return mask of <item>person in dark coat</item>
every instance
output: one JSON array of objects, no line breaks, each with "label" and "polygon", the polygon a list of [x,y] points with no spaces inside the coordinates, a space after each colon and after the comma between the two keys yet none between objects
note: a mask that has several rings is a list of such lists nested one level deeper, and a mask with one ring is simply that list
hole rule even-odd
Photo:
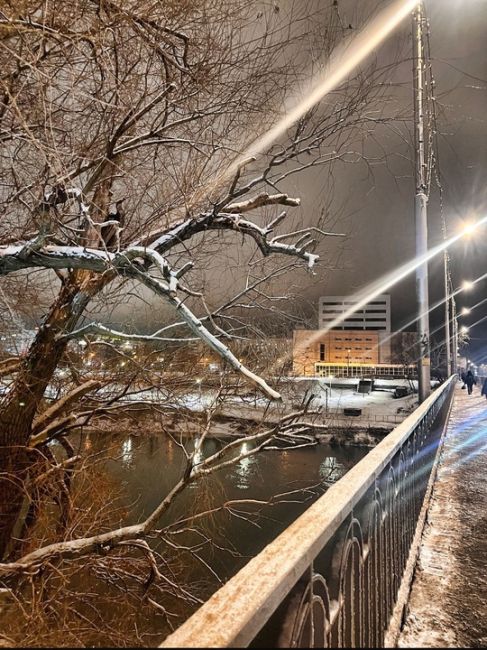
[{"label": "person in dark coat", "polygon": [[486,395],[485,396],[487,400],[487,376],[484,380],[481,392],[482,395]]},{"label": "person in dark coat", "polygon": [[465,383],[467,386],[469,396],[470,395],[472,394],[473,389],[473,385],[477,383],[475,378],[471,370],[468,370],[467,375],[466,373]]}]

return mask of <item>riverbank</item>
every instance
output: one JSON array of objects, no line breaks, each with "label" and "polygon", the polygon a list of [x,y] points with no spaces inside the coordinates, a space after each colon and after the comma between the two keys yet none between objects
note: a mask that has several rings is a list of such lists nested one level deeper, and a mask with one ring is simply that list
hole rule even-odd
[{"label": "riverbank", "polygon": [[[180,409],[163,409],[150,404],[125,405],[108,417],[99,417],[89,425],[82,427],[82,431],[89,434],[129,431],[135,436],[160,435],[169,435],[179,439],[192,438],[200,434],[206,423],[207,416],[205,412]],[[318,443],[333,446],[360,446],[373,447],[385,437],[397,424],[389,422],[375,423],[358,418],[346,417],[340,420],[335,416],[325,417],[320,413],[311,413],[298,419],[308,427],[308,435]],[[262,409],[240,409],[236,407],[214,412],[209,433],[207,437],[211,439],[243,439],[258,428],[275,426],[286,413],[282,411],[276,412],[266,412]]]}]

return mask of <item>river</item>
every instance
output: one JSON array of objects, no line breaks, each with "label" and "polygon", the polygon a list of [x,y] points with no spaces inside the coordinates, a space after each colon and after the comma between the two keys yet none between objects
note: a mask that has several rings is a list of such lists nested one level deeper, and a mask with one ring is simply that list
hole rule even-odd
[{"label": "river", "polygon": [[[170,510],[161,520],[161,527],[177,519],[218,506],[225,501],[238,499],[266,501],[274,499],[277,495],[293,491],[292,495],[264,507],[243,505],[232,514],[225,512],[204,519],[196,530],[174,539],[186,545],[199,545],[198,554],[202,561],[196,561],[193,555],[179,556],[179,577],[204,600],[219,587],[215,575],[224,582],[273,539],[368,452],[368,448],[318,445],[293,450],[267,451],[242,459],[201,482],[189,485],[177,498]],[[84,434],[76,439],[76,446],[96,452],[110,446],[110,459],[102,462],[107,474],[119,493],[116,503],[124,514],[124,523],[135,523],[147,516],[178,481],[184,468],[184,454],[180,446],[162,434],[144,435],[124,434],[116,435]],[[163,639],[168,630],[163,620],[148,620],[146,611],[137,625],[145,644],[153,645]],[[215,453],[223,443],[215,439],[208,439],[202,445],[202,457]],[[241,442],[236,453],[249,451],[249,442]],[[162,556],[168,553],[155,540],[152,545]],[[184,612],[177,605],[177,613],[185,618],[196,606]],[[108,641],[91,638],[92,645],[102,645]],[[186,440],[185,448],[193,450],[194,441]],[[150,637],[144,637],[142,627],[146,630]],[[211,537],[212,543],[202,541]]]}]

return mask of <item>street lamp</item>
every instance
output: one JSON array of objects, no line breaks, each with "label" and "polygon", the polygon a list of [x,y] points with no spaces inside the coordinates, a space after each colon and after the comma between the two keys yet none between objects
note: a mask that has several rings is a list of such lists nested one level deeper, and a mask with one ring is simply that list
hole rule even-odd
[{"label": "street lamp", "polygon": [[413,16],[413,70],[414,92],[415,178],[415,214],[416,256],[425,261],[416,268],[416,287],[418,318],[418,334],[420,349],[418,364],[418,383],[419,403],[423,402],[431,392],[429,312],[428,271],[427,255],[428,249],[427,209],[428,195],[428,182],[426,176],[428,167],[426,159],[424,113],[425,66],[423,42],[424,15],[423,8],[423,1],[417,3]]},{"label": "street lamp", "polygon": [[461,313],[462,317],[463,315],[467,315],[471,313],[471,309],[466,307],[463,307]]},{"label": "street lamp", "polygon": [[199,390],[199,399],[201,403],[202,393],[202,380],[203,379],[199,378],[195,380],[195,382],[198,386]]},{"label": "street lamp", "polygon": [[334,377],[335,376],[331,374],[328,376],[329,382],[329,387],[327,387],[326,394],[326,411],[328,414],[328,403],[329,393],[331,396],[331,392],[332,386],[331,382]]},{"label": "street lamp", "polygon": [[462,236],[469,237],[474,233],[477,228],[479,224],[475,222],[468,222],[468,223],[462,225],[461,232]]},{"label": "street lamp", "polygon": [[474,286],[474,282],[467,280],[465,280],[462,284],[461,288],[463,289],[461,290],[467,291],[471,290]]}]

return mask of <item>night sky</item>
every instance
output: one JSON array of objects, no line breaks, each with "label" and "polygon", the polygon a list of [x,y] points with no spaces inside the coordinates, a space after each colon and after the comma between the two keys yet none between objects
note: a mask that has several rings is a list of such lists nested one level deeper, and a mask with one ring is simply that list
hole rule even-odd
[{"label": "night sky", "polygon": [[[487,215],[487,0],[425,0],[431,27],[431,48],[436,87],[439,135],[439,167],[443,192],[443,210],[449,234],[453,236],[462,223]],[[364,165],[344,166],[335,176],[337,194],[334,205],[346,204],[343,227],[349,235],[340,258],[342,269],[328,273],[321,284],[309,291],[312,301],[321,293],[350,294],[415,256],[414,212],[413,149],[388,128],[379,126],[376,133],[378,145],[387,155],[387,161],[374,167],[372,174]],[[412,86],[410,25],[405,23],[377,55],[379,61],[387,61],[398,49],[403,61],[394,74],[396,110],[412,118]],[[485,225],[468,240],[459,241],[450,251],[454,287],[459,287],[464,279],[472,280],[487,272],[487,230]],[[412,276],[391,290],[393,327],[400,327],[415,315],[415,282]],[[470,356],[478,362],[487,357],[487,319],[471,330]],[[439,195],[434,191],[429,206],[429,245],[433,246],[442,240]],[[430,264],[430,303],[440,300],[443,290],[443,261],[439,258]],[[473,291],[457,295],[458,307],[475,305],[487,296],[487,280],[477,283]],[[487,301],[460,321],[468,326],[487,315]],[[356,2],[341,2],[344,19],[354,24]],[[440,307],[431,314],[431,329],[436,329],[444,316]],[[412,142],[411,121],[399,127],[402,136]]]},{"label": "night sky", "polygon": [[[347,240],[327,239],[320,248],[321,262],[314,277],[304,272],[294,280],[299,289],[288,308],[309,316],[308,325],[313,328],[319,295],[329,294],[351,295],[414,257],[415,240],[414,223],[412,64],[411,24],[406,20],[402,25],[375,54],[378,65],[385,65],[397,61],[388,91],[392,98],[385,112],[402,118],[392,125],[377,125],[372,138],[356,143],[371,163],[338,163],[334,169],[332,190],[325,170],[317,169],[289,180],[285,189],[290,195],[302,197],[302,205],[294,214],[294,220],[301,227],[316,220],[317,212],[328,202],[334,230],[348,234]],[[453,235],[463,223],[487,215],[487,0],[425,0],[426,8],[431,24],[431,49],[436,88],[438,122],[439,170],[443,192],[442,208],[449,234]],[[470,240],[462,240],[451,249],[453,286],[458,288],[464,279],[472,280],[487,272],[486,244],[487,226],[483,226]],[[217,304],[221,294],[233,290],[238,279],[243,277],[237,242],[234,251],[226,250],[225,255],[233,256],[232,265],[215,255],[213,267],[208,269],[205,280],[213,302]],[[413,275],[391,290],[393,328],[400,328],[415,316],[415,283]],[[339,0],[338,4],[343,23],[357,29],[380,8],[388,4],[385,0]],[[440,197],[437,188],[431,197],[429,208],[429,243],[432,247],[442,241]],[[477,362],[487,359],[487,319],[472,330],[469,356]],[[430,302],[434,303],[443,296],[443,262],[439,257],[430,264]],[[138,327],[146,330],[161,324],[162,312],[148,304],[137,309]],[[457,295],[458,309],[480,302],[487,293],[487,280],[478,283],[473,291]],[[487,316],[487,302],[460,321],[467,325]],[[113,323],[124,321],[128,308],[127,304],[109,314]],[[440,307],[431,314],[431,330],[437,329],[443,318],[443,311]]]}]

